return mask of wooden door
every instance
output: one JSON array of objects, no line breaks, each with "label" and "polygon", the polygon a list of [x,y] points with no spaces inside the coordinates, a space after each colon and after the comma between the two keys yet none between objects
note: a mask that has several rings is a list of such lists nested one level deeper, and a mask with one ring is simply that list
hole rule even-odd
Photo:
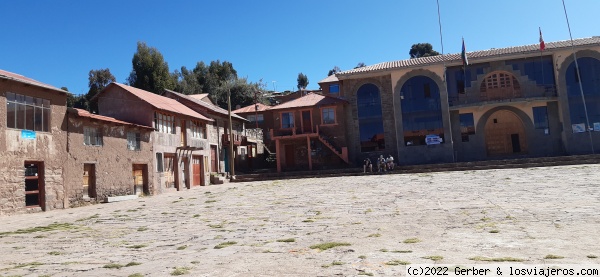
[{"label": "wooden door", "polygon": [[180,146],[186,146],[187,140],[187,133],[186,122],[185,120],[181,120],[180,138]]},{"label": "wooden door", "polygon": [[163,158],[164,162],[164,176],[165,180],[164,187],[167,188],[175,188],[176,180],[176,176],[175,172],[176,166],[176,156],[173,154],[169,154],[165,153]]},{"label": "wooden door", "polygon": [[198,156],[194,155],[192,158],[192,164],[193,180],[192,185],[195,186],[200,186],[202,183],[202,156]]},{"label": "wooden door", "polygon": [[304,110],[306,111],[302,111],[302,132],[305,133],[310,133],[312,132],[312,128],[311,111],[309,110]]},{"label": "wooden door", "polygon": [[294,145],[285,145],[285,159],[286,167],[295,167],[295,160],[294,155],[295,157],[294,150]]},{"label": "wooden door", "polygon": [[95,198],[95,193],[96,189],[95,187],[96,183],[95,168],[95,164],[84,164],[83,183],[83,195],[84,197]]},{"label": "wooden door", "polygon": [[143,193],[147,194],[149,193],[148,189],[146,173],[148,167],[144,164],[133,164],[132,175],[133,175],[134,189],[134,194],[139,195]]},{"label": "wooden door", "polygon": [[27,160],[24,164],[25,172],[25,201],[26,207],[39,207],[43,210],[45,210],[45,194],[44,171],[43,162],[27,162]]},{"label": "wooden door", "polygon": [[496,112],[490,116],[486,123],[485,130],[486,148],[489,156],[498,155],[508,155],[521,153],[527,151],[526,133],[522,122],[518,116],[510,111],[502,110]]}]

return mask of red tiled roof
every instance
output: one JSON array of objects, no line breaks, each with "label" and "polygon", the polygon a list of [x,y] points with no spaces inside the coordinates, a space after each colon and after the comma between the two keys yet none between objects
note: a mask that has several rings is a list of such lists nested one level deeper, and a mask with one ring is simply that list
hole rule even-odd
[{"label": "red tiled roof", "polygon": [[314,93],[309,94],[301,97],[281,104],[276,106],[271,107],[269,110],[289,109],[294,108],[304,107],[321,106],[332,105],[340,103],[348,103],[344,99],[337,98]]},{"label": "red tiled roof", "polygon": [[[396,69],[429,65],[447,63],[462,63],[461,53],[441,55],[403,60],[379,63],[377,64],[345,71],[336,74],[338,77],[347,76],[363,73],[383,71]],[[530,54],[539,53],[539,43],[527,45],[469,52],[467,54],[470,63],[480,59],[519,54]],[[577,39],[573,40],[573,46],[600,46],[600,36],[593,36],[595,37]],[[545,51],[564,49],[571,47],[571,40],[551,42],[545,43]]]},{"label": "red tiled roof", "polygon": [[207,121],[213,121],[215,120],[206,117],[194,111],[186,106],[175,100],[167,97],[162,96],[140,89],[122,84],[114,82],[109,85],[110,86],[115,85],[131,93],[143,101],[144,101],[156,108],[162,110],[188,116],[199,119]]},{"label": "red tiled roof", "polygon": [[320,83],[335,82],[339,81],[339,80],[335,74],[333,74],[324,79],[318,82],[320,85]]},{"label": "red tiled roof", "polygon": [[3,70],[0,69],[0,78],[19,82],[44,88],[53,90],[64,94],[68,93],[68,92],[50,85],[46,84],[30,78],[14,73]]},{"label": "red tiled roof", "polygon": [[204,93],[202,94],[193,94],[189,95],[190,97],[201,100],[208,96],[208,93]]},{"label": "red tiled roof", "polygon": [[100,115],[89,113],[88,111],[80,109],[74,108],[70,108],[67,110],[71,113],[75,114],[80,117],[84,117],[102,121],[107,122],[119,124],[126,125],[134,126],[149,129],[153,129],[152,127],[148,126],[140,125],[115,119],[115,118]]},{"label": "red tiled roof", "polygon": [[[256,103],[258,104],[254,104],[243,107],[234,111],[231,112],[236,113],[246,113],[258,111],[260,112],[263,111],[267,110],[271,107],[261,103]],[[258,106],[258,110],[257,111],[256,106]]]},{"label": "red tiled roof", "polygon": [[[194,95],[186,95],[170,90],[166,89],[164,90],[184,99],[186,99],[197,104],[206,108],[212,111],[223,115],[228,116],[228,111],[213,104],[203,101],[196,97],[191,97]],[[232,117],[242,120],[247,121],[244,118],[237,115],[232,112]],[[180,103],[175,100],[172,100],[178,102],[176,103]]]}]

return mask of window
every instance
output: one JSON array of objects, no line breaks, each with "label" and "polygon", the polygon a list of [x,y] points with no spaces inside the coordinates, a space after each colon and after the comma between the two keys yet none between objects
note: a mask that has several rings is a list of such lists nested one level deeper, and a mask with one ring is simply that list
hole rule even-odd
[{"label": "window", "polygon": [[134,132],[128,132],[127,135],[127,149],[130,150],[139,151],[141,148],[141,144],[140,133]]},{"label": "window", "polygon": [[335,118],[335,108],[323,108],[322,111],[322,124],[334,124],[336,123]]},{"label": "window", "polygon": [[155,112],[154,116],[155,130],[160,131],[158,132],[166,133],[175,134],[175,121],[174,116],[161,113],[157,112]]},{"label": "window", "polygon": [[462,141],[464,142],[468,142],[469,140],[469,135],[475,134],[474,118],[472,113],[468,113],[466,114],[461,114],[459,115],[460,119],[460,124]]},{"label": "window", "polygon": [[254,123],[258,121],[259,124],[262,124],[264,121],[264,115],[262,114],[258,114],[256,115],[249,115],[247,119],[252,123]]},{"label": "window", "polygon": [[438,85],[430,78],[426,76],[415,76],[406,81],[403,85],[400,91],[402,97],[401,102],[403,137],[406,146],[428,145],[428,138],[440,138],[439,142],[444,143],[444,138],[443,119],[441,105],[440,91]]},{"label": "window", "polygon": [[156,162],[157,168],[156,166],[157,172],[163,172],[163,158],[162,153],[156,153]]},{"label": "window", "polygon": [[542,106],[538,107],[532,107],[533,111],[534,123],[535,129],[547,129],[549,125],[548,123],[547,108],[546,106]]},{"label": "window", "polygon": [[102,146],[102,137],[98,129],[97,128],[89,127],[84,127],[84,145],[101,146]]},{"label": "window", "polygon": [[45,132],[50,132],[50,101],[45,99],[21,95],[8,92],[6,93],[7,103],[7,127],[10,128],[21,129]]},{"label": "window", "polygon": [[205,125],[201,123],[198,121],[193,121],[192,119],[190,126],[190,128],[192,135],[193,138],[198,138],[202,139],[206,138],[205,131]]},{"label": "window", "polygon": [[359,128],[361,148],[361,152],[366,152],[379,151],[385,149],[384,129],[383,124],[381,98],[379,89],[376,85],[369,83],[361,86],[358,90],[356,96],[358,114]]},{"label": "window", "polygon": [[340,90],[339,89],[339,84],[333,84],[329,85],[329,93],[334,94],[338,94]]},{"label": "window", "polygon": [[284,129],[294,128],[294,117],[292,112],[286,112],[281,114],[281,128]]}]

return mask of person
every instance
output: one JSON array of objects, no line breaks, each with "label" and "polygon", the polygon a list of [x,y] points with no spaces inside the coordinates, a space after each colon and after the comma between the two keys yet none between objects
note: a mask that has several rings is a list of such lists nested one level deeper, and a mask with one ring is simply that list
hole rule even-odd
[{"label": "person", "polygon": [[363,167],[364,173],[366,173],[368,168],[370,173],[374,172],[372,170],[372,164],[371,160],[367,157],[364,161]]},{"label": "person", "polygon": [[377,161],[378,165],[378,172],[385,172],[386,170],[385,157],[384,159],[383,155],[380,155],[380,156]]},{"label": "person", "polygon": [[388,170],[390,170],[390,171],[394,169],[395,164],[394,163],[394,159],[392,155],[389,155],[389,156],[386,161],[387,163]]}]

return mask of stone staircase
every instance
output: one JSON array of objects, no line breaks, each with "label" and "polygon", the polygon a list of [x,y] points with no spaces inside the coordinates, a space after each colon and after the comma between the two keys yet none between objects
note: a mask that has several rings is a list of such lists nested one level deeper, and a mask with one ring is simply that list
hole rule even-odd
[{"label": "stone staircase", "polygon": [[[398,166],[393,170],[382,174],[405,174],[435,172],[452,171],[482,170],[495,169],[541,167],[567,165],[586,164],[595,164],[600,163],[600,154],[594,155],[580,155],[568,156],[546,157],[512,159],[449,163]],[[365,175],[362,168],[342,168],[342,169],[311,171],[282,172],[280,173],[274,172],[255,174],[249,174],[237,175],[235,182],[243,182],[269,180],[305,178],[353,176]],[[377,173],[366,173],[369,174],[379,174]]]},{"label": "stone staircase", "polygon": [[339,151],[337,147],[336,147],[325,137],[321,134],[318,134],[318,137],[322,144],[323,144],[328,147],[331,151],[339,157],[347,164],[349,164],[349,160],[347,151],[347,147],[342,147]]}]

